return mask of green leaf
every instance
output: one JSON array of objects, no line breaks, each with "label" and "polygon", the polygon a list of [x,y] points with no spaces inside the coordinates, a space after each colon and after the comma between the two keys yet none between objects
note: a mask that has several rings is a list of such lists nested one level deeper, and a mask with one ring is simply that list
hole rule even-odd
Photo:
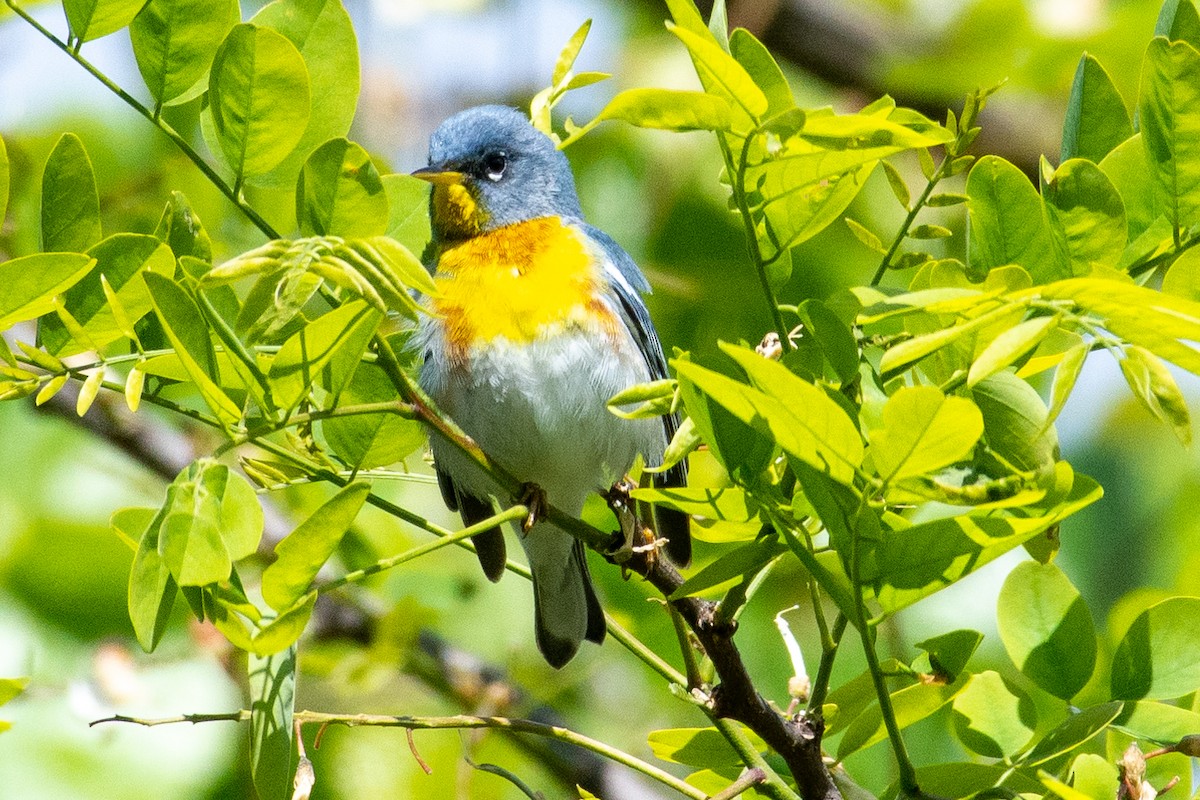
[{"label": "green leaf", "polygon": [[[370,469],[396,463],[420,448],[425,443],[425,433],[419,422],[395,414],[380,413],[335,417],[321,421],[321,431],[332,452],[347,465],[356,469]],[[367,403],[396,401],[395,389],[382,370],[373,365],[361,364],[340,396],[340,404],[344,406]]]},{"label": "green leaf", "polygon": [[795,107],[795,102],[791,89],[780,67],[768,49],[754,35],[744,28],[736,28],[729,37],[730,53],[751,77],[767,98],[768,104],[765,114],[768,117],[774,117]]},{"label": "green leaf", "polygon": [[129,25],[145,4],[147,0],[62,0],[72,37],[84,42],[104,37]]},{"label": "green leaf", "polygon": [[130,24],[130,37],[139,70],[155,102],[161,105],[182,95],[199,81],[209,68],[215,51],[228,32],[238,11],[232,0],[150,0]]},{"label": "green leaf", "polygon": [[1119,360],[1121,370],[1128,384],[1140,401],[1157,418],[1170,426],[1183,445],[1190,445],[1192,438],[1192,428],[1189,410],[1181,392],[1171,372],[1159,358],[1147,350],[1137,346],[1128,346],[1125,351],[1125,357]]},{"label": "green leaf", "polygon": [[263,572],[262,587],[263,598],[278,611],[285,611],[301,598],[320,569],[333,553],[358,514],[371,488],[368,483],[356,482],[345,487],[319,508],[275,547],[276,560]]},{"label": "green leaf", "polygon": [[985,429],[980,411],[971,401],[958,397],[947,397],[934,386],[904,387],[887,401],[882,410],[882,427],[871,432],[871,455],[877,471],[886,482],[927,474],[966,459]]},{"label": "green leaf", "polygon": [[1073,159],[1062,164],[1042,186],[1042,196],[1049,230],[1065,274],[1086,275],[1098,268],[1115,267],[1127,242],[1127,222],[1123,203],[1116,189],[1101,169],[1091,162],[1081,159]]},{"label": "green leaf", "polygon": [[210,238],[199,218],[192,209],[182,192],[173,191],[154,232],[155,237],[167,244],[171,249],[176,258],[192,257],[211,264],[212,255]]},{"label": "green leaf", "polygon": [[1119,785],[1120,779],[1117,767],[1102,756],[1090,753],[1081,753],[1072,761],[1069,773],[1071,780],[1071,786],[1088,798],[1107,798],[1113,787]]},{"label": "green leaf", "polygon": [[1046,763],[1073,750],[1091,739],[1102,731],[1117,718],[1122,711],[1123,704],[1119,702],[1111,702],[1091,707],[1074,714],[1040,740],[1032,750],[1018,762],[1026,766],[1035,766]]},{"label": "green leaf", "polygon": [[556,87],[565,80],[573,67],[590,31],[592,20],[588,19],[572,34],[560,53],[553,70],[551,84]]},{"label": "green leaf", "polygon": [[87,339],[73,343],[71,334],[57,317],[44,317],[40,323],[39,331],[44,348],[54,355],[69,355],[84,350],[101,348],[127,335],[117,318],[104,290],[101,278],[105,279],[113,290],[128,322],[134,323],[152,310],[152,304],[142,276],[142,272],[152,272],[169,278],[175,270],[175,259],[169,248],[155,237],[143,234],[121,233],[109,237],[88,249],[87,254],[96,261],[85,277],[64,293],[64,308],[82,327]]},{"label": "green leaf", "polygon": [[258,797],[264,800],[288,797],[291,785],[295,750],[293,743],[294,728],[292,720],[294,708],[296,673],[296,647],[292,646],[284,651],[265,657],[250,654],[248,667],[251,704],[251,770]]},{"label": "green leaf", "polygon": [[619,392],[607,401],[606,406],[609,412],[624,419],[636,419],[656,417],[671,412],[675,394],[675,382],[670,379],[662,379],[632,386]]},{"label": "green leaf", "polygon": [[1165,221],[1156,207],[1156,174],[1148,168],[1142,133],[1138,133],[1113,149],[1099,165],[1118,190],[1126,210],[1129,241],[1133,242],[1159,220],[1167,226],[1169,235],[1170,224]]},{"label": "green leaf", "polygon": [[0,680],[0,705],[4,705],[22,693],[28,684],[28,678],[4,678]]},{"label": "green leaf", "polygon": [[227,580],[233,563],[256,552],[263,528],[263,513],[255,492],[246,481],[226,466],[207,459],[201,459],[182,471],[170,486],[161,521],[158,549],[176,582],[183,586],[199,586]]},{"label": "green leaf", "polygon": [[983,380],[1019,361],[1034,350],[1058,325],[1061,318],[1057,315],[1032,318],[1024,321],[1002,332],[988,344],[972,363],[968,373],[967,382],[968,387],[973,387]]},{"label": "green leaf", "polygon": [[270,29],[244,23],[235,26],[224,39],[214,58],[209,83],[210,106],[217,144],[240,183],[244,177],[262,175],[281,163],[300,143],[310,118],[311,96],[308,71],[299,50],[287,37]]},{"label": "green leaf", "polygon": [[604,121],[614,120],[623,121],[637,127],[676,131],[712,130],[719,131],[728,129],[730,122],[729,104],[721,97],[694,91],[647,88],[635,88],[620,92],[586,125],[571,134],[561,145],[567,146]]},{"label": "green leaf", "polygon": [[1169,42],[1165,37],[1155,37],[1148,47],[1142,69],[1138,111],[1143,144],[1155,181],[1156,207],[1165,213],[1176,232],[1193,225],[1200,212],[1200,52],[1185,42]]},{"label": "green leaf", "polygon": [[1081,58],[1075,74],[1064,124],[1059,163],[1075,158],[1083,158],[1098,164],[1114,148],[1133,135],[1133,127],[1125,103],[1107,71],[1092,55],[1085,53]]},{"label": "green leaf", "polygon": [[713,488],[692,486],[688,487],[658,489],[642,488],[635,489],[629,494],[636,500],[674,509],[688,515],[716,521],[748,522],[757,516],[757,504],[741,487],[729,487]]},{"label": "green leaf", "polygon": [[1185,41],[1200,49],[1200,17],[1194,4],[1194,0],[1166,0],[1161,7],[1154,31],[1155,36],[1161,36],[1168,37],[1172,40],[1181,40]]},{"label": "green leaf", "polygon": [[40,253],[0,262],[0,286],[5,287],[0,294],[0,330],[7,329],[16,323],[34,318],[53,310],[53,298],[68,289],[84,277],[96,262],[93,258],[79,253]]},{"label": "green leaf", "polygon": [[251,183],[259,185],[290,189],[294,187],[297,175],[308,156],[325,141],[348,135],[355,114],[361,81],[358,46],[351,18],[340,0],[275,0],[264,7],[250,20],[254,24],[270,28],[286,36],[298,49],[307,67],[311,92],[311,114],[298,144],[284,159],[267,174],[253,176]]},{"label": "green leaf", "polygon": [[295,407],[321,372],[348,343],[357,342],[363,344],[354,355],[356,361],[370,336],[362,335],[375,331],[383,316],[361,299],[347,303],[318,318],[291,336],[280,349],[272,362],[268,375],[276,401],[281,408],[289,409]]},{"label": "green leaf", "polygon": [[99,214],[99,200],[91,162],[81,141],[74,133],[65,133],[59,139],[48,158],[43,172],[41,202],[41,248],[47,252],[82,252],[102,238]]},{"label": "green leaf", "polygon": [[[655,757],[665,761],[703,768],[741,767],[744,763],[723,735],[715,727],[703,728],[683,728],[656,730],[647,735],[648,743]],[[742,729],[758,752],[767,752],[767,746],[754,732]]]},{"label": "green leaf", "polygon": [[1057,433],[1052,425],[1047,425],[1047,411],[1039,394],[1030,384],[1010,372],[999,372],[976,384],[971,391],[971,396],[983,415],[986,441],[989,447],[1018,469],[1034,471],[1044,475],[1052,472],[1059,455],[1059,443]]},{"label": "green leaf", "polygon": [[881,254],[885,253],[886,249],[878,236],[861,224],[849,217],[843,219],[855,237],[863,244],[870,249]]},{"label": "green leaf", "polygon": [[1120,716],[1113,722],[1113,726],[1138,739],[1148,740],[1164,745],[1173,745],[1188,737],[1194,736],[1200,729],[1200,714],[1194,711],[1161,702],[1145,700],[1126,702]]},{"label": "green leaf", "polygon": [[723,555],[691,576],[669,596],[670,601],[698,594],[733,579],[754,574],[789,548],[777,540],[759,540],[735,549]]},{"label": "green leaf", "polygon": [[155,649],[166,629],[177,594],[177,585],[159,551],[159,534],[166,509],[126,508],[113,513],[110,525],[137,543],[128,586],[128,611],[139,645],[148,653]]},{"label": "green leaf", "polygon": [[1200,683],[1200,627],[1195,623],[1200,616],[1200,597],[1172,597],[1153,606],[1139,614],[1123,638],[1113,658],[1111,684],[1113,696],[1120,699],[1169,699],[1193,692]]},{"label": "green leaf", "polygon": [[294,645],[302,634],[310,619],[319,593],[314,590],[298,598],[292,606],[285,608],[279,616],[255,633],[251,643],[250,651],[260,657],[276,654]]},{"label": "green leaf", "polygon": [[949,229],[942,226],[928,224],[916,225],[908,231],[907,237],[912,239],[923,240],[945,238],[952,236],[953,232]]},{"label": "green leaf", "polygon": [[1194,301],[1200,301],[1200,249],[1193,248],[1187,250],[1177,257],[1163,277],[1161,288],[1163,292],[1185,298]]},{"label": "green leaf", "polygon": [[368,153],[360,146],[343,138],[329,140],[311,154],[301,170],[296,190],[296,212],[301,234],[305,236],[324,236],[333,235],[349,238],[381,235],[387,230],[389,212],[388,199],[379,174]]},{"label": "green leaf", "polygon": [[431,230],[429,214],[430,183],[402,174],[388,174],[381,177],[389,203],[389,218],[386,235],[394,239],[415,254],[423,253],[431,238]]},{"label": "green leaf", "polygon": [[1024,562],[1009,574],[1000,592],[997,609],[999,634],[1010,657],[1020,670],[1041,688],[1067,701],[1082,689],[1094,672],[1097,648],[1093,621],[1085,603],[1071,582],[1055,565]]},{"label": "green leaf", "polygon": [[1067,350],[1055,371],[1051,394],[1052,402],[1047,414],[1047,424],[1052,423],[1063,409],[1074,387],[1091,348],[1090,344],[1083,342]]},{"label": "green leaf", "polygon": [[900,610],[942,589],[1029,540],[1100,498],[1102,491],[1095,482],[1083,475],[1075,475],[1069,495],[1060,503],[1048,509],[1035,508],[1024,512],[1026,516],[1004,516],[997,514],[968,514],[925,522],[890,531],[863,552],[861,577],[864,583],[874,586],[877,600],[885,613]]},{"label": "green leaf", "polygon": [[[855,468],[862,463],[863,445],[856,425],[837,404],[818,388],[802,380],[777,362],[766,359],[751,350],[723,345],[722,349],[744,369],[756,386],[751,387],[694,364],[676,359],[673,364],[681,378],[687,380],[744,423],[752,425],[756,419],[765,422],[776,441],[786,452],[843,483],[851,483]],[[795,412],[803,408],[803,415]]]},{"label": "green leaf", "polygon": [[954,679],[964,670],[970,658],[974,653],[983,639],[983,633],[965,628],[936,636],[917,643],[915,646],[926,653],[932,670],[939,675]]},{"label": "green leaf", "polygon": [[958,739],[972,751],[990,758],[1004,758],[1019,752],[1031,739],[1036,729],[1037,721],[1036,707],[1028,695],[1004,681],[995,671],[986,671],[972,676],[964,689],[953,701],[954,722]]},{"label": "green leaf", "polygon": [[0,225],[3,222],[7,208],[10,189],[10,164],[6,146],[2,137],[0,137]]},{"label": "green leaf", "polygon": [[206,326],[196,323],[203,318],[197,305],[184,289],[167,277],[147,271],[143,277],[156,313],[166,335],[185,370],[207,404],[222,422],[230,426],[241,418],[241,410],[219,386],[220,375],[214,350]]},{"label": "green leaf", "polygon": [[[891,701],[897,726],[902,729],[929,717],[954,699],[967,686],[967,675],[949,684],[915,684],[891,693]],[[837,746],[837,760],[842,761],[850,755],[884,740],[888,734],[878,704],[868,708],[852,722]]]},{"label": "green leaf", "polygon": [[968,175],[966,192],[969,198],[969,260],[973,270],[984,271],[1010,264],[1020,264],[1033,276],[1035,283],[1042,283],[1068,274],[1055,259],[1038,192],[1021,170],[1000,157],[989,155],[979,159]]},{"label": "green leaf", "polygon": [[707,93],[725,101],[731,111],[731,118],[726,127],[742,135],[752,129],[768,110],[769,104],[767,97],[747,71],[736,59],[723,49],[707,31],[702,35],[685,26],[668,23],[668,28],[687,47],[700,80]]}]

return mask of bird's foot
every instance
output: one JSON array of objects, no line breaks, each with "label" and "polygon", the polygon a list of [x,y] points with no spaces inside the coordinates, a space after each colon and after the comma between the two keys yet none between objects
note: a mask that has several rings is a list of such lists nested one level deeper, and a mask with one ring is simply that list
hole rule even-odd
[{"label": "bird's foot", "polygon": [[637,514],[636,502],[629,495],[636,486],[627,478],[623,478],[614,484],[603,496],[617,518],[620,528],[619,534],[615,537],[614,548],[607,554],[617,564],[625,564],[636,554],[643,554],[649,559],[655,559],[659,547],[666,541],[656,539],[652,530],[644,524]]},{"label": "bird's foot", "polygon": [[532,481],[522,485],[521,503],[528,508],[528,512],[521,525],[522,533],[528,533],[539,520],[544,516],[548,503],[544,490]]}]

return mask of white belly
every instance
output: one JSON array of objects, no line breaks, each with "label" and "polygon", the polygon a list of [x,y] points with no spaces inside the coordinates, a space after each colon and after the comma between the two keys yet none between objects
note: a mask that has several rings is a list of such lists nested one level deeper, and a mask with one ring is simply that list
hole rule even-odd
[{"label": "white belly", "polygon": [[[667,442],[659,419],[629,421],[618,418],[605,408],[608,399],[629,386],[649,380],[647,368],[631,342],[614,354],[610,338],[571,330],[518,346],[500,338],[474,347],[464,367],[450,367],[438,321],[427,321],[418,340],[426,359],[419,378],[423,387],[446,413],[494,459],[521,481],[539,484],[551,503],[569,513],[578,514],[588,493],[605,490],[629,469],[639,451],[656,460]],[[437,464],[475,494],[496,493],[493,485],[450,444],[434,436],[432,446]]]}]

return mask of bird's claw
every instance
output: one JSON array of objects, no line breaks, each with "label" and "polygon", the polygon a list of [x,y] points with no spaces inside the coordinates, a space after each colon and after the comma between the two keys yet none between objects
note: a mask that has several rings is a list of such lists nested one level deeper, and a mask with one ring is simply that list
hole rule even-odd
[{"label": "bird's claw", "polygon": [[635,486],[628,478],[623,478],[614,484],[604,496],[610,508],[617,518],[620,527],[619,544],[608,554],[613,561],[619,564],[626,564],[634,554],[646,554],[647,559],[655,559],[658,548],[666,541],[656,539],[651,529],[644,524],[638,516],[635,502],[630,495]]},{"label": "bird's claw", "polygon": [[547,499],[544,490],[535,483],[530,482],[524,484],[522,488],[521,501],[529,510],[521,525],[522,534],[527,534],[544,515],[547,505]]}]

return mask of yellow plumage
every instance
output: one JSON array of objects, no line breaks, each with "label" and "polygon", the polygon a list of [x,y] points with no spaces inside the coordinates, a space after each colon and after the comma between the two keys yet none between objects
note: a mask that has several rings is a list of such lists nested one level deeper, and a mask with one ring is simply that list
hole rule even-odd
[{"label": "yellow plumage", "polygon": [[555,217],[534,219],[442,246],[435,277],[438,293],[432,300],[432,311],[443,319],[452,361],[464,357],[472,345],[502,337],[512,343],[526,343],[557,330],[573,327],[601,329],[615,336],[617,321],[599,297],[601,282],[595,261],[582,236]]}]

